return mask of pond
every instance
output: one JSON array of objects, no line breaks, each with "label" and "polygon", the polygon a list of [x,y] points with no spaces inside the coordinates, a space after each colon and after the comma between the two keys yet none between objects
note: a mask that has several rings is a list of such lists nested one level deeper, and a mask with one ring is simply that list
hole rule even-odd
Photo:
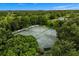
[{"label": "pond", "polygon": [[43,48],[48,48],[52,47],[57,38],[56,39],[57,35],[55,34],[57,34],[55,30],[53,29],[49,29],[49,28],[44,26],[34,25],[35,26],[31,26],[27,28],[16,31],[15,33],[26,36],[29,35],[31,35],[35,37],[36,38],[40,48],[42,49]]}]

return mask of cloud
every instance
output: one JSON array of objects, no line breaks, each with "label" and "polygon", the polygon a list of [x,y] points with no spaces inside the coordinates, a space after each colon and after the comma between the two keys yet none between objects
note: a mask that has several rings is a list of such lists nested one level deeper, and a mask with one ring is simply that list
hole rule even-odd
[{"label": "cloud", "polygon": [[17,5],[21,6],[25,5],[25,3],[17,3]]},{"label": "cloud", "polygon": [[54,10],[74,10],[79,9],[78,6],[79,8],[79,4],[73,4],[69,5],[65,5],[57,6],[53,7]]}]

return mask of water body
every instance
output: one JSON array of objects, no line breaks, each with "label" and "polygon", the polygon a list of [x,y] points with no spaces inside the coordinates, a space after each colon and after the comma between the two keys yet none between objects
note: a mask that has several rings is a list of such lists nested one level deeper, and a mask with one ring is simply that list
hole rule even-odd
[{"label": "water body", "polygon": [[24,35],[24,36],[31,35],[35,37],[36,38],[40,48],[48,48],[52,47],[55,42],[57,40],[56,36],[57,37],[56,33],[57,34],[55,30],[54,29],[50,29],[44,26],[34,25],[35,26],[31,26],[27,28],[23,29],[17,31],[17,34]]}]

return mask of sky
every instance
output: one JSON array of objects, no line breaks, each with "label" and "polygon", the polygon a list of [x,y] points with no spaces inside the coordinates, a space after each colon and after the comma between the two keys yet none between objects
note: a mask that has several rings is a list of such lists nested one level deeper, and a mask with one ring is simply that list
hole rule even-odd
[{"label": "sky", "polygon": [[0,3],[0,10],[79,10],[79,3]]}]

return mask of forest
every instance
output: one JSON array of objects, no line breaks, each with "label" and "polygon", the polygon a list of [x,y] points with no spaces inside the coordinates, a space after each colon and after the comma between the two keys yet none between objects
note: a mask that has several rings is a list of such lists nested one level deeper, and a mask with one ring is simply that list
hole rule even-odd
[{"label": "forest", "polygon": [[[79,56],[79,10],[50,10],[46,11],[40,10],[33,11],[33,10],[22,11],[18,10],[16,12],[16,10],[14,11],[0,11],[0,56]],[[24,28],[28,28],[29,26],[33,26],[31,25],[36,25],[45,26],[52,29],[56,30],[57,34],[57,40],[51,48],[50,46],[50,50],[48,47],[48,49],[44,49],[47,51],[42,51],[39,47],[37,40],[34,36],[30,35],[29,36],[25,36],[18,34],[17,35],[13,34],[13,32]],[[62,20],[58,20],[59,17],[61,17],[64,19]],[[41,33],[40,35],[42,35]]]}]

